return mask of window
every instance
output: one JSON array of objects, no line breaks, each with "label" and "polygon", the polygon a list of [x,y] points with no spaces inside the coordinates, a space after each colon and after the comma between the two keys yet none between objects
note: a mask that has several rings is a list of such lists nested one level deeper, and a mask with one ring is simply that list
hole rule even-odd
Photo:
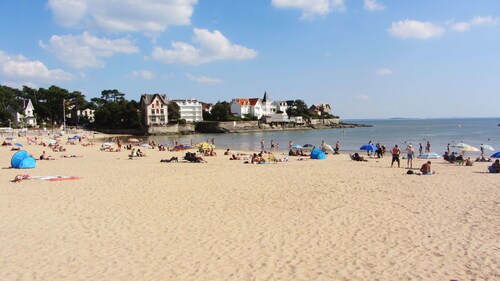
[{"label": "window", "polygon": [[161,109],[160,112],[163,116],[164,113],[164,109]]},{"label": "window", "polygon": [[164,116],[160,116],[160,122],[164,123],[165,121],[165,117]]},{"label": "window", "polygon": [[155,109],[151,109],[151,114],[155,115],[153,114],[155,114]]}]

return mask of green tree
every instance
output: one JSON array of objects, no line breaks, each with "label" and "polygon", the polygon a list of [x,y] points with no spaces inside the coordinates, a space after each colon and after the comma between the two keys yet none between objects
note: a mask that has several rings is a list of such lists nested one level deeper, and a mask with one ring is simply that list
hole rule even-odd
[{"label": "green tree", "polygon": [[212,120],[215,121],[226,121],[234,119],[231,117],[233,117],[230,110],[230,105],[229,103],[225,101],[221,102],[219,100],[212,108],[211,112]]},{"label": "green tree", "polygon": [[302,100],[298,99],[298,100],[293,101],[292,106],[287,109],[287,115],[292,117],[297,116],[301,116],[305,118],[310,118],[310,114],[306,103]]},{"label": "green tree", "polygon": [[178,122],[180,119],[180,107],[176,102],[172,101],[170,101],[167,106],[168,114],[168,118],[169,122]]}]

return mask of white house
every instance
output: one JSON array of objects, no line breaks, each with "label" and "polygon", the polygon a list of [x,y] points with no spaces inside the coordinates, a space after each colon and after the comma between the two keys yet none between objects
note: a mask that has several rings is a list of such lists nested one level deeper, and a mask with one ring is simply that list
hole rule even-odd
[{"label": "white house", "polygon": [[230,105],[230,109],[232,114],[239,117],[243,117],[249,114],[254,116],[260,119],[264,114],[264,110],[262,102],[259,98],[236,98],[231,101]]},{"label": "white house", "polygon": [[164,125],[168,123],[168,107],[167,99],[166,95],[156,94],[142,94],[140,101],[141,109],[145,122],[147,126],[154,125]]},{"label": "white house", "polygon": [[22,105],[20,110],[14,112],[15,122],[16,122],[24,127],[24,126],[29,127],[33,127],[37,125],[36,118],[34,114],[34,107],[30,99],[26,99],[22,101]]},{"label": "white house", "polygon": [[331,114],[331,108],[329,104],[315,104],[310,107],[309,110],[311,112],[314,114],[319,115]]},{"label": "white house", "polygon": [[180,110],[180,118],[185,120],[190,123],[203,121],[203,104],[195,99],[185,99],[183,100],[170,100],[172,101],[179,105]]},{"label": "white house", "polygon": [[279,114],[278,112],[283,112],[280,114],[287,115],[286,112],[286,111],[288,108],[287,102],[285,101],[273,101],[272,104],[276,110],[274,113]]},{"label": "white house", "polygon": [[94,116],[95,110],[88,108],[87,109],[77,110],[76,114],[80,117],[87,117],[90,122],[94,122],[95,120]]}]

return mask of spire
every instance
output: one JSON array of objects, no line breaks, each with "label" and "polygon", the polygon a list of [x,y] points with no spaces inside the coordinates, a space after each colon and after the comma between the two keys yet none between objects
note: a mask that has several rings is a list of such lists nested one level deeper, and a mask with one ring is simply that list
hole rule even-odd
[{"label": "spire", "polygon": [[264,102],[267,102],[268,101],[267,96],[267,92],[266,93],[265,91],[264,96],[262,101]]}]

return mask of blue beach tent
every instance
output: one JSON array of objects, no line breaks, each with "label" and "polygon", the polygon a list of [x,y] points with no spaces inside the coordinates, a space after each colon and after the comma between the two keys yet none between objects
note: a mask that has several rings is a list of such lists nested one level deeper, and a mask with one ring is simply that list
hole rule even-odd
[{"label": "blue beach tent", "polygon": [[22,150],[17,152],[12,156],[11,161],[11,166],[12,168],[23,169],[35,168],[36,166],[36,160],[28,154],[25,150]]},{"label": "blue beach tent", "polygon": [[311,159],[318,159],[322,160],[326,159],[326,155],[323,151],[318,148],[316,148],[312,150],[310,156]]}]

